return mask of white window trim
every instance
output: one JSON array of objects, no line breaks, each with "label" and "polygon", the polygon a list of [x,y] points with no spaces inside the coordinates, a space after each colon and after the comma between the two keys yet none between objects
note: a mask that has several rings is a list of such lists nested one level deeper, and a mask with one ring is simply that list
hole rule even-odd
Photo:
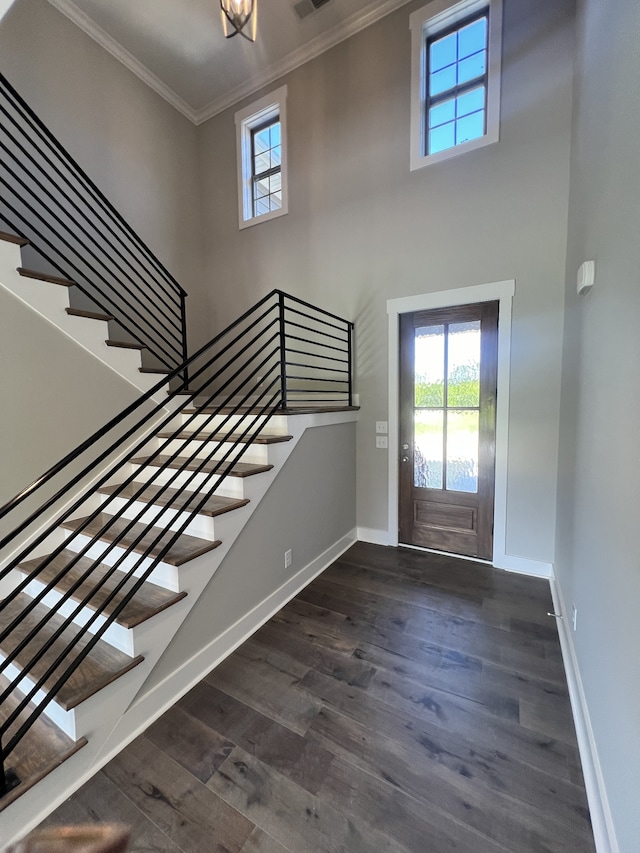
[{"label": "white window trim", "polygon": [[[286,113],[287,86],[285,85],[235,113],[237,151],[239,228],[242,229],[283,216],[288,213],[287,150]],[[278,117],[281,122],[281,158],[282,208],[257,216],[253,216],[252,183],[251,130],[264,122]]]},{"label": "white window trim", "polygon": [[[412,171],[491,144],[499,140],[500,97],[502,36],[502,0],[435,0],[426,6],[412,13],[410,17],[411,43],[411,130],[410,167]],[[426,67],[426,38],[485,8],[489,8],[487,123],[487,133],[481,137],[430,155],[425,154]]]}]

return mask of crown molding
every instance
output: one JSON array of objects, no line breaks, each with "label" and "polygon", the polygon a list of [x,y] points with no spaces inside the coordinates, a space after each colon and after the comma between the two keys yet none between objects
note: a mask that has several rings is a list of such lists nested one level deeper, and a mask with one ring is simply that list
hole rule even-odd
[{"label": "crown molding", "polygon": [[70,0],[47,0],[50,4],[63,14],[196,126],[201,124],[264,87],[361,31],[411,1],[409,0],[385,0],[375,8],[356,13],[339,24],[237,86],[199,110],[194,109],[112,37],[99,26]]},{"label": "crown molding", "polygon": [[281,60],[272,64],[262,71],[210,103],[196,113],[196,124],[200,124],[229,108],[257,91],[351,37],[411,1],[412,0],[386,0],[374,9],[356,13],[331,29],[289,54]]},{"label": "crown molding", "polygon": [[88,15],[81,10],[70,0],[48,0],[48,2],[64,15],[148,86],[193,123],[197,124],[197,112],[117,41],[92,20]]}]

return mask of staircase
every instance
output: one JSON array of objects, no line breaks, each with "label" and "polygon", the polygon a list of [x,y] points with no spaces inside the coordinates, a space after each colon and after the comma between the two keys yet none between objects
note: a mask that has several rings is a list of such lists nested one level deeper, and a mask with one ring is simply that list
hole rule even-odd
[{"label": "staircase", "polygon": [[[175,694],[148,701],[143,687],[225,560],[308,428],[355,420],[352,389],[352,323],[277,290],[268,294],[200,350],[186,358],[185,293],[0,74],[1,145],[0,178],[0,285],[141,391],[136,400],[0,508],[0,838],[3,844],[21,836],[149,722]],[[283,596],[293,595],[323,567],[322,548],[309,565],[261,600],[242,630],[254,630]],[[331,546],[343,550],[352,542],[343,537]]]},{"label": "staircase", "polygon": [[[308,425],[320,413],[349,413],[351,324],[275,290],[166,378],[176,385],[168,394],[163,380],[0,510],[0,519],[15,518],[15,529],[0,542],[3,557],[0,570],[0,733],[4,771],[0,810],[9,808],[49,772],[73,757],[76,766],[97,769],[104,746],[203,591],[207,587]],[[197,391],[186,389],[182,378],[188,372]],[[37,509],[32,508],[36,492],[45,496]]]}]

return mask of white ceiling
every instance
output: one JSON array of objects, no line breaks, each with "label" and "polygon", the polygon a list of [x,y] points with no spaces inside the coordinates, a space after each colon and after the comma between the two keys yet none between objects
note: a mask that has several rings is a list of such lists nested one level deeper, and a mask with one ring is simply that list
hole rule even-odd
[{"label": "white ceiling", "polygon": [[404,0],[331,0],[301,19],[294,8],[301,0],[259,0],[258,37],[254,44],[240,37],[225,39],[222,32],[218,0],[67,0],[48,0],[51,4],[68,17],[193,122],[198,124],[287,72],[408,2]]}]

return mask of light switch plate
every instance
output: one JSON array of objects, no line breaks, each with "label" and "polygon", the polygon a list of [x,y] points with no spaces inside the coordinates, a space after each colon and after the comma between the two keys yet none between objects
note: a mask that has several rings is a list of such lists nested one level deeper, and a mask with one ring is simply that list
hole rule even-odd
[{"label": "light switch plate", "polygon": [[388,449],[388,436],[382,436],[378,435],[376,438],[376,448],[381,449]]},{"label": "light switch plate", "polygon": [[376,421],[376,434],[388,434],[388,421]]}]

